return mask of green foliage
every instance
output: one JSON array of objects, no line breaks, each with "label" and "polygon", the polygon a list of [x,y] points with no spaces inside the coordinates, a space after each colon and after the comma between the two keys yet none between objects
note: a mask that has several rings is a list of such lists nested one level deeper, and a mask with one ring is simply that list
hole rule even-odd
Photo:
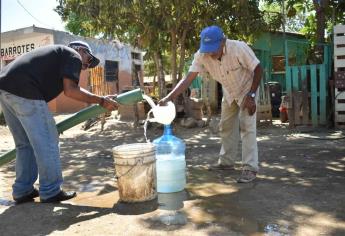
[{"label": "green foliage", "polygon": [[[317,32],[323,32],[323,25],[325,25],[325,29],[328,35],[332,33],[334,25],[339,24],[345,24],[345,0],[285,0],[286,26],[286,30],[289,32],[297,32],[301,33],[305,35],[314,43],[318,41],[324,41],[317,37],[321,37],[321,34],[318,35]],[[282,5],[283,0],[263,0],[264,10],[268,9],[272,7],[272,6],[276,6],[276,10],[281,13]]]},{"label": "green foliage", "polygon": [[76,35],[79,35],[87,37],[94,37],[98,34],[93,30],[93,27],[90,21],[87,19],[79,17],[74,13],[72,11],[72,13],[68,15],[67,20],[66,29]]},{"label": "green foliage", "polygon": [[[307,14],[306,9],[304,5],[299,3],[294,4],[296,5],[289,5],[285,6],[285,12],[286,16],[285,21],[285,32],[291,32],[298,33],[303,29]],[[264,18],[267,24],[273,26],[271,29],[278,29],[283,32],[283,25],[284,21],[282,5],[282,1],[262,1],[260,9],[264,12],[265,18]]]},{"label": "green foliage", "polygon": [[[117,39],[121,41],[146,50],[145,59],[149,70],[146,74],[156,74],[163,78],[164,73],[172,73],[173,83],[178,79],[177,75],[181,75],[184,66],[185,58],[190,58],[199,47],[199,33],[206,26],[216,24],[222,27],[226,35],[230,38],[244,40],[251,43],[254,38],[262,32],[272,28],[263,19],[264,15],[259,9],[257,0],[184,0],[121,0],[117,1],[109,0],[59,0],[59,6],[55,9],[67,24],[67,29],[76,34],[91,36],[101,34],[104,38]],[[163,55],[162,64],[154,60],[154,55]],[[274,29],[278,24],[272,24]],[[159,66],[153,66],[153,61]],[[153,72],[159,68],[160,72]]]},{"label": "green foliage", "polygon": [[260,9],[263,15],[263,18],[265,22],[269,27],[269,30],[272,31],[276,30],[281,28],[283,21],[283,16],[281,13],[281,6],[277,3],[273,3],[269,4],[264,2],[262,2],[259,9]]},{"label": "green foliage", "polygon": [[[158,75],[157,74],[156,67],[154,60],[153,61],[153,56],[151,51],[147,51],[144,57],[144,61],[145,75],[150,76]],[[164,73],[166,74],[170,74],[171,73],[170,66],[170,62],[169,60],[170,56],[168,52],[163,55],[163,64],[165,65],[164,69]]]}]

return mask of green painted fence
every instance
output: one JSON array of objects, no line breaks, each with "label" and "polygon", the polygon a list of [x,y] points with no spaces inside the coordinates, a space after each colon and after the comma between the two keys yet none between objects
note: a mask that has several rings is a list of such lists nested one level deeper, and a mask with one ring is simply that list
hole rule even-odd
[{"label": "green painted fence", "polygon": [[[289,121],[292,126],[303,124],[304,125],[312,124],[313,126],[326,125],[330,109],[327,109],[328,89],[328,78],[330,77],[331,67],[331,60],[330,45],[323,45],[323,57],[322,64],[300,65],[289,65],[288,59],[286,62],[286,92],[289,98]],[[286,53],[285,58],[288,58],[289,52],[288,43],[292,41],[287,40],[285,43]]]}]

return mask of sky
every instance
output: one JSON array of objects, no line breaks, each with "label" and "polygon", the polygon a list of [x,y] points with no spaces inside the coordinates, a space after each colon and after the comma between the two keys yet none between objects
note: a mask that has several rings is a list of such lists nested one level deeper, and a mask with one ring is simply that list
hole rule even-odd
[{"label": "sky", "polygon": [[1,0],[1,32],[4,32],[21,28],[28,27],[34,25],[39,27],[58,30],[65,31],[63,22],[61,20],[58,14],[53,10],[58,4],[57,0]]}]

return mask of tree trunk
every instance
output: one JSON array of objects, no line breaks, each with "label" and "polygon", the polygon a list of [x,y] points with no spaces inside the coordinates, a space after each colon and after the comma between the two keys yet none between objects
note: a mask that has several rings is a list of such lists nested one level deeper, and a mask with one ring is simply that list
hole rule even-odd
[{"label": "tree trunk", "polygon": [[157,73],[156,71],[153,77],[153,83],[152,81],[153,87],[153,94],[156,95],[156,81]]},{"label": "tree trunk", "polygon": [[154,58],[156,66],[156,70],[158,75],[158,79],[159,97],[160,99],[166,96],[165,76],[164,72],[164,68],[163,64],[162,55],[160,51],[156,51],[155,53],[154,51]]},{"label": "tree trunk", "polygon": [[170,31],[171,37],[171,69],[172,83],[174,88],[177,83],[177,62],[176,64],[177,56],[177,43],[176,30],[174,29]]},{"label": "tree trunk", "polygon": [[316,12],[316,17],[315,15],[316,21],[316,44],[317,42],[315,56],[316,54],[316,62],[318,63],[322,63],[323,61],[323,49],[324,45],[322,45],[325,41],[325,36],[326,18],[326,14],[325,10],[327,9],[329,2],[329,0],[313,0],[314,5]]},{"label": "tree trunk", "polygon": [[314,0],[314,5],[316,12],[316,23],[317,27],[316,32],[316,42],[319,43],[323,43],[325,42],[324,35],[325,37],[324,31],[325,33],[326,21],[326,16],[325,11],[327,8],[329,4],[329,0]]},{"label": "tree trunk", "polygon": [[180,39],[180,60],[178,74],[178,80],[179,82],[182,78],[185,62],[185,41],[188,29],[185,28],[182,33],[182,35]]}]

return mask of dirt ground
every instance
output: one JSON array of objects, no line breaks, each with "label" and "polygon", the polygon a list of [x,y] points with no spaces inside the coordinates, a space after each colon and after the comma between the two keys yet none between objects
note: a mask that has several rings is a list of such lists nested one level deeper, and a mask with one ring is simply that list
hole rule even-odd
[{"label": "dirt ground", "polygon": [[[258,137],[260,168],[257,180],[248,184],[238,184],[235,179],[241,174],[240,161],[235,171],[208,171],[207,165],[215,163],[220,147],[219,135],[208,128],[183,128],[177,124],[174,125],[174,134],[186,141],[187,185],[185,191],[169,195],[159,194],[158,198],[149,202],[128,204],[120,202],[114,170],[114,164],[111,149],[117,145],[141,142],[145,142],[143,127],[133,128],[130,122],[123,122],[113,119],[108,119],[102,132],[99,123],[87,131],[81,130],[81,124],[67,131],[60,136],[61,152],[64,180],[64,189],[78,191],[78,198],[59,204],[43,204],[36,202],[14,205],[11,195],[11,187],[15,175],[13,162],[0,167],[0,235],[162,235],[333,235],[345,235],[345,132],[340,130],[314,129],[307,127],[292,130],[276,121],[272,124],[260,124],[258,128]],[[0,154],[12,148],[14,144],[6,127],[0,127]],[[152,140],[162,134],[162,129],[155,124],[148,128],[148,138]],[[59,115],[58,120],[65,117]]]}]

